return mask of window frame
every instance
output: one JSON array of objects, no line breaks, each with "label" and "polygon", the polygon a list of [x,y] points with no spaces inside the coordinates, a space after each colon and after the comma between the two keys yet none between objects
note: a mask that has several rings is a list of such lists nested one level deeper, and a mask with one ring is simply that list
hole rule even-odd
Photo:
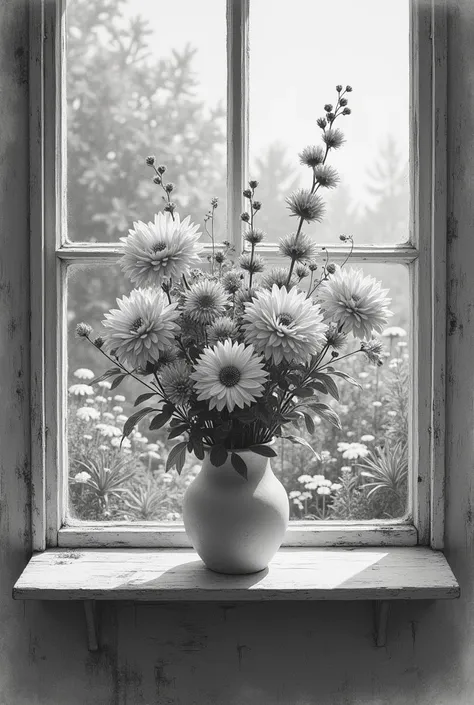
[{"label": "window frame", "polygon": [[[437,550],[443,548],[444,524],[444,457],[446,302],[446,0],[411,0],[411,127],[410,131],[411,233],[409,243],[393,246],[355,246],[352,262],[394,262],[408,265],[415,314],[411,322],[411,451],[409,484],[412,512],[401,520],[361,522],[297,522],[290,524],[284,546],[342,546],[429,545]],[[31,222],[31,400],[32,526],[33,548],[102,546],[159,547],[190,546],[183,528],[163,524],[65,523],[67,490],[64,465],[66,386],[56,371],[66,364],[66,348],[61,332],[65,330],[65,273],[68,262],[101,263],[118,259],[120,245],[65,243],[65,113],[60,94],[65,77],[64,56],[65,45],[64,16],[65,0],[30,0],[30,160],[31,182],[30,204]],[[248,124],[248,92],[247,88],[249,0],[227,0],[228,45],[228,214],[234,245],[241,246],[242,185],[248,172],[247,128]],[[278,248],[272,244],[260,247],[268,263],[277,262]],[[345,247],[327,247],[332,261],[343,259]]]}]

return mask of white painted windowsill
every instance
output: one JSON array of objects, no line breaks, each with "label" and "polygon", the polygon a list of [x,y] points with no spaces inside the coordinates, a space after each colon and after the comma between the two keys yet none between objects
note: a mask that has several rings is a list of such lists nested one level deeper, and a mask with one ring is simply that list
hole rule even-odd
[{"label": "white painted windowsill", "polygon": [[459,597],[460,588],[443,554],[424,547],[304,548],[281,548],[267,570],[251,575],[231,576],[214,573],[205,567],[195,552],[189,549],[140,549],[126,548],[50,549],[33,556],[12,590],[15,599],[59,600],[121,600],[158,602],[179,601],[365,600],[422,599],[450,599]]}]

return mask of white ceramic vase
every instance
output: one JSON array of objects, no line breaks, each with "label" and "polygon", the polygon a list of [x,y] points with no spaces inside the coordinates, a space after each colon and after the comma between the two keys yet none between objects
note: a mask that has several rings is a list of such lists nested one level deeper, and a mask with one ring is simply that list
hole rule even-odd
[{"label": "white ceramic vase", "polygon": [[256,454],[249,450],[236,451],[247,464],[247,480],[238,474],[231,464],[230,454],[226,463],[219,467],[212,466],[207,452],[198,475],[186,490],[183,501],[183,519],[187,534],[194,548],[208,568],[219,573],[232,574],[249,574],[265,569],[283,541],[289,519],[289,501],[286,491],[271,469],[270,459]]}]

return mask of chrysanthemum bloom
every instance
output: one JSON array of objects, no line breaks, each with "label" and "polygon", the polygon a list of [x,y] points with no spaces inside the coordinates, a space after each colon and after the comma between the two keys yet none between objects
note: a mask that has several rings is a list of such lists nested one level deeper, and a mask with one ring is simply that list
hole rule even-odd
[{"label": "chrysanthemum bloom", "polygon": [[226,316],[223,316],[216,319],[211,326],[207,329],[207,333],[209,344],[213,345],[219,342],[223,342],[228,339],[234,340],[238,333],[237,327],[233,320]]},{"label": "chrysanthemum bloom", "polygon": [[183,274],[187,275],[192,267],[198,266],[200,260],[199,255],[204,246],[198,241],[201,234],[198,230],[200,225],[191,224],[189,215],[182,222],[176,212],[173,219],[170,212],[155,214],[155,220],[146,224],[140,221],[134,223],[134,229],[129,231],[129,235],[121,241],[125,243],[124,254],[120,261],[121,268],[130,279],[139,287],[160,286],[164,280],[179,280]]},{"label": "chrysanthemum bloom", "polygon": [[85,323],[79,323],[76,327],[76,336],[79,337],[86,337],[90,336],[93,331],[92,327],[89,325]]},{"label": "chrysanthemum bloom", "polygon": [[361,349],[364,353],[369,361],[373,364],[377,366],[382,366],[383,362],[382,355],[383,350],[383,346],[381,342],[375,339],[368,341],[361,341]]},{"label": "chrysanthemum bloom", "polygon": [[137,367],[145,368],[148,362],[153,362],[159,358],[161,352],[172,345],[179,328],[175,321],[179,315],[175,304],[167,304],[161,290],[141,289],[136,289],[131,292],[129,297],[125,296],[121,299],[117,299],[118,308],[107,313],[103,322],[104,327],[109,329],[105,337],[105,345],[108,350],[114,350],[117,357],[122,363]]},{"label": "chrysanthemum bloom", "polygon": [[113,437],[118,437],[122,435],[122,430],[110,424],[99,423],[95,427],[99,432],[103,436],[112,438]]},{"label": "chrysanthemum bloom", "polygon": [[[339,442],[337,446],[337,450],[342,453],[342,457],[349,460],[356,460],[360,458],[366,457],[369,453],[368,447],[363,444],[355,442],[353,443]],[[345,470],[342,467],[341,470]]]},{"label": "chrysanthemum bloom", "polygon": [[76,417],[84,421],[97,420],[100,418],[100,413],[98,410],[91,407],[80,407],[76,412]]},{"label": "chrysanthemum bloom", "polygon": [[260,292],[260,287],[252,287],[250,288],[246,287],[239,291],[235,296],[234,304],[235,310],[236,315],[240,315],[243,313],[245,304],[253,300],[256,295],[259,290]]},{"label": "chrysanthemum bloom", "polygon": [[337,323],[330,323],[326,331],[326,340],[328,344],[335,349],[342,349],[346,343],[347,335],[339,330]]},{"label": "chrysanthemum bloom", "polygon": [[318,352],[324,343],[326,327],[319,305],[313,303],[312,299],[307,299],[305,293],[293,289],[288,292],[286,288],[274,285],[271,291],[264,291],[258,294],[252,302],[246,304],[243,318],[245,339],[249,343],[254,345],[257,352],[263,352],[264,356],[277,364],[285,360],[289,362],[306,363],[310,356]]},{"label": "chrysanthemum bloom", "polygon": [[345,141],[344,135],[340,129],[336,128],[329,128],[323,133],[322,138],[326,144],[328,148],[339,149]]},{"label": "chrysanthemum bloom", "polygon": [[352,332],[355,337],[362,339],[372,337],[373,331],[381,332],[392,314],[388,309],[391,300],[386,297],[387,291],[381,288],[381,284],[370,276],[364,277],[361,270],[338,268],[334,274],[322,284],[319,290],[319,299],[326,319],[336,323],[341,331],[347,333]]},{"label": "chrysanthemum bloom", "polygon": [[87,368],[79,368],[74,371],[74,376],[80,379],[85,379],[89,380],[94,378],[94,376],[95,376],[93,371]]},{"label": "chrysanthemum bloom", "polygon": [[263,360],[255,354],[254,347],[235,343],[228,340],[223,343],[217,343],[213,348],[206,348],[196,364],[195,371],[190,377],[194,380],[199,400],[209,400],[209,407],[221,411],[224,407],[231,411],[237,406],[241,408],[250,405],[263,394],[265,382],[268,374],[263,368]]},{"label": "chrysanthemum bloom", "polygon": [[75,384],[70,386],[68,392],[76,396],[85,396],[93,394],[94,390],[92,386],[84,384]]},{"label": "chrysanthemum bloom", "polygon": [[225,291],[229,294],[233,295],[241,289],[243,284],[242,273],[236,270],[230,270],[224,274],[221,280],[222,285]]},{"label": "chrysanthemum bloom", "polygon": [[308,267],[303,263],[302,264],[301,262],[296,265],[295,269],[295,273],[298,279],[302,279],[307,277],[310,275],[310,271]]},{"label": "chrysanthemum bloom", "polygon": [[321,164],[324,160],[325,154],[325,150],[320,146],[316,146],[312,145],[305,148],[299,153],[300,163],[309,167],[313,168]]},{"label": "chrysanthemum bloom", "polygon": [[288,277],[288,269],[281,267],[274,267],[261,278],[260,285],[263,289],[271,290],[275,284],[280,288],[284,286],[289,290],[293,288],[297,283],[297,278],[293,274],[288,285],[287,283]]},{"label": "chrysanthemum bloom", "polygon": [[320,495],[329,495],[331,492],[331,488],[327,486],[321,486],[317,488],[317,494]]},{"label": "chrysanthemum bloom", "polygon": [[185,293],[184,313],[193,321],[200,324],[206,324],[210,323],[216,318],[224,313],[227,300],[226,294],[221,284],[216,281],[205,279],[192,285],[189,291]]},{"label": "chrysanthemum bloom", "polygon": [[253,228],[249,230],[244,234],[244,240],[252,245],[256,245],[262,242],[265,236],[265,234],[263,230],[257,228]]},{"label": "chrysanthemum bloom", "polygon": [[190,378],[191,369],[187,363],[182,359],[163,368],[160,374],[161,381],[166,397],[175,405],[182,406],[188,402],[191,396],[193,389],[193,384]]},{"label": "chrysanthemum bloom", "polygon": [[285,199],[292,216],[296,216],[308,222],[321,221],[323,217],[325,208],[323,200],[319,195],[312,193],[307,189],[299,189]]},{"label": "chrysanthemum bloom", "polygon": [[321,187],[328,188],[335,188],[340,180],[337,170],[333,166],[320,164],[314,170],[314,175],[317,182]]},{"label": "chrysanthemum bloom", "polygon": [[255,274],[260,273],[264,270],[265,266],[264,259],[259,255],[254,253],[253,258],[250,252],[244,252],[239,259],[239,265],[242,269],[250,274]]},{"label": "chrysanthemum bloom", "polygon": [[280,239],[279,246],[279,250],[281,254],[297,262],[307,261],[316,257],[318,253],[318,249],[316,243],[308,236],[303,233],[296,234],[295,232]]}]

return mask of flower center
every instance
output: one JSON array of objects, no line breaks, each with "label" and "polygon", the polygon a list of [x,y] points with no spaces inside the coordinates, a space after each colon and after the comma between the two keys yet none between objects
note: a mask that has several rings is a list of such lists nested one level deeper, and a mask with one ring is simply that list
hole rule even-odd
[{"label": "flower center", "polygon": [[281,313],[278,318],[278,323],[282,325],[287,326],[291,324],[294,320],[293,316],[292,316],[288,313]]},{"label": "flower center", "polygon": [[138,317],[133,323],[131,326],[131,332],[138,332],[139,329],[143,326],[144,322],[142,318],[143,317]]},{"label": "flower center", "polygon": [[215,304],[215,300],[213,296],[209,294],[202,294],[199,299],[199,306],[206,309],[211,308],[213,308]]},{"label": "flower center", "polygon": [[232,387],[238,384],[241,377],[240,371],[234,366],[226,366],[221,369],[219,375],[219,380],[224,386],[228,387]]},{"label": "flower center", "polygon": [[166,243],[162,241],[157,243],[152,246],[152,250],[154,253],[165,250],[166,248]]}]

